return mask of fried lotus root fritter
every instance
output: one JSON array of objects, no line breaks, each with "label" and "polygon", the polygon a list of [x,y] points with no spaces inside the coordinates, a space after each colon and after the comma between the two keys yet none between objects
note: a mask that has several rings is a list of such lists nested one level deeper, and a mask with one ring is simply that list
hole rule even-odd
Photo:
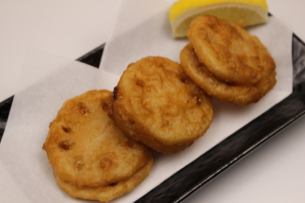
[{"label": "fried lotus root fritter", "polygon": [[100,91],[90,91],[65,102],[63,106],[50,126],[48,136],[43,147],[47,154],[55,176],[62,181],[77,188],[86,187],[106,187],[114,183],[127,180],[152,161],[151,155],[146,147],[124,136],[122,132],[116,127],[108,115],[111,111],[112,99],[112,92],[102,90]]},{"label": "fried lotus root fritter", "polygon": [[71,196],[77,198],[89,200],[97,200],[101,202],[108,202],[125,194],[129,192],[134,189],[137,185],[139,185],[144,178],[147,177],[151,170],[153,163],[151,159],[146,165],[129,178],[107,186],[93,187],[78,187],[65,182],[56,177],[56,180],[59,186],[67,193]]},{"label": "fried lotus root fritter", "polygon": [[262,78],[257,84],[253,85],[241,85],[227,84],[226,82],[218,80],[214,75],[209,72],[204,64],[200,63],[193,48],[191,44],[189,44],[181,51],[180,58],[181,64],[186,74],[200,87],[209,95],[217,98],[221,100],[237,104],[247,104],[252,103],[258,101],[262,97],[275,85],[276,81],[275,74],[274,65],[273,61],[266,62],[263,67],[262,72]]},{"label": "fried lotus root fritter", "polygon": [[207,130],[211,122],[213,115],[213,110],[210,102],[206,95],[184,74],[180,65],[166,58],[160,57],[146,57],[128,66],[121,77],[119,82],[114,92],[113,113],[113,117],[117,125],[128,135],[132,138],[141,142],[157,151],[164,153],[169,153],[181,150],[193,143],[198,138]]},{"label": "fried lotus root fritter", "polygon": [[243,85],[252,85],[263,79],[263,73],[264,65],[270,61],[274,61],[265,47],[256,36],[250,34],[242,28],[236,25],[217,18],[213,16],[199,16],[191,22],[188,32],[188,36],[199,60],[216,78],[226,82]]}]

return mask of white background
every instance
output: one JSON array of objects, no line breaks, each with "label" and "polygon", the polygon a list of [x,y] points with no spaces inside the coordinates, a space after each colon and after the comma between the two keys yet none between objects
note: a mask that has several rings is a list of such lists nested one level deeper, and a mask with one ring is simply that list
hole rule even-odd
[{"label": "white background", "polygon": [[[54,0],[50,1],[34,0],[25,1],[19,0],[0,0],[0,100],[29,85],[41,79],[70,60],[76,58],[106,41],[114,21],[119,4],[119,0]],[[305,118],[303,118],[256,151],[197,192],[185,201],[187,202],[232,203],[257,202],[296,203],[305,201],[305,126],[301,123],[305,122]],[[305,40],[305,28],[304,24],[305,16],[305,0],[269,0],[270,12],[280,19],[298,35]],[[0,171],[0,196],[5,197],[1,202],[11,202],[18,198],[12,195],[10,200],[4,195],[5,189],[3,182],[5,174]],[[39,62],[40,66],[37,65],[37,55],[41,58]]]}]

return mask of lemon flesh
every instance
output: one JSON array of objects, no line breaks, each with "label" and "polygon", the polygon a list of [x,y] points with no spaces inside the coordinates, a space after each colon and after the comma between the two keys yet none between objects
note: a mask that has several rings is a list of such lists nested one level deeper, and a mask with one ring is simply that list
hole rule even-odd
[{"label": "lemon flesh", "polygon": [[212,15],[220,18],[240,25],[244,27],[265,23],[268,18],[268,6],[266,0],[179,0],[170,8],[169,15],[169,19],[171,24],[173,36],[177,38],[185,37],[188,27],[190,23],[193,18],[199,15]]}]

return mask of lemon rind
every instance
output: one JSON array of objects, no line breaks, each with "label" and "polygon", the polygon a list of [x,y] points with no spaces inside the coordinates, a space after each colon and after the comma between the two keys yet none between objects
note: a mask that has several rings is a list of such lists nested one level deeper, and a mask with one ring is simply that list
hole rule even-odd
[{"label": "lemon rind", "polygon": [[219,5],[224,5],[226,6],[231,4],[232,5],[236,5],[236,4],[248,6],[253,6],[258,7],[264,11],[266,13],[268,13],[268,5],[266,0],[249,0],[246,2],[243,0],[180,0],[178,1],[172,5],[169,11],[169,19],[172,23],[175,19],[184,13],[185,13],[185,11],[194,9],[200,7],[205,7]]},{"label": "lemon rind", "polygon": [[[184,37],[185,37],[185,33],[181,33],[177,32],[179,29],[179,25],[180,25],[186,20],[190,18],[194,18],[195,17],[216,9],[223,6],[224,5],[210,5],[212,6],[198,7],[192,9],[186,10],[179,16],[173,21],[170,21],[172,29],[173,37],[177,38]],[[230,9],[230,7],[234,9],[248,10],[253,11],[260,16],[259,20],[252,24],[248,24],[247,26],[261,24],[265,23],[268,19],[268,13],[261,9],[261,7],[255,6],[251,6],[251,10],[249,6],[250,5],[240,4],[229,4],[225,6],[229,9]]]}]

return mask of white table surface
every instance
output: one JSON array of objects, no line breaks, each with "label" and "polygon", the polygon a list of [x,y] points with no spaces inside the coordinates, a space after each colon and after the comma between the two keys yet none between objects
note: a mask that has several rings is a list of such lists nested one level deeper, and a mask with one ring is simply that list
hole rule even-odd
[{"label": "white table surface", "polygon": [[[17,91],[41,79],[66,62],[79,56],[106,41],[112,27],[120,0],[59,0],[47,1],[31,0],[27,1],[17,0],[0,0],[0,24],[1,28],[0,37],[0,101]],[[280,203],[305,203],[305,128],[304,117],[243,160],[189,197],[185,202],[232,203],[250,203],[254,202],[267,203],[273,202]],[[305,0],[269,0],[270,12],[285,23],[289,27],[301,38],[305,40]],[[40,54],[43,52],[57,59],[55,63],[46,62],[44,67],[37,71],[37,64],[35,67],[35,52]],[[6,201],[17,202],[18,198],[12,195],[10,200],[6,195]],[[3,194],[5,187],[1,187],[0,194]],[[5,176],[1,173],[0,178]]]},{"label": "white table surface", "polygon": [[[64,66],[63,64],[75,59],[105,42],[112,28],[120,0],[16,0],[0,0],[0,101],[25,88],[32,84],[37,82],[57,69]],[[44,59],[37,64],[37,58]]]}]

